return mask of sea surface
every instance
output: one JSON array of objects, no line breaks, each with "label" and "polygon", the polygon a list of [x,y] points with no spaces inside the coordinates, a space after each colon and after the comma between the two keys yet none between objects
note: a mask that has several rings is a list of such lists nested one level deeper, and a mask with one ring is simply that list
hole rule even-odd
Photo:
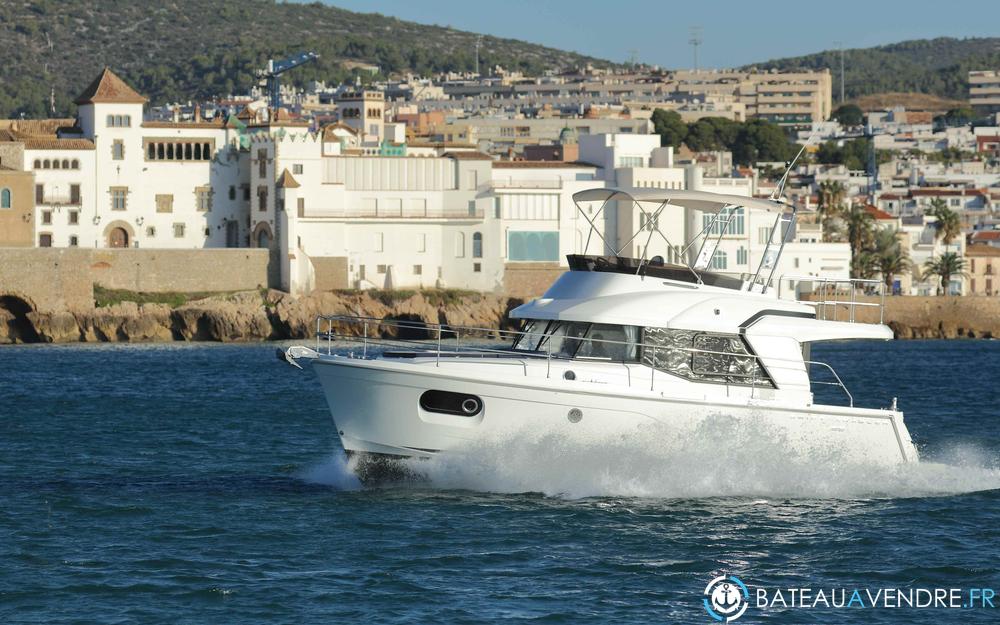
[{"label": "sea surface", "polygon": [[[817,347],[812,356],[835,366],[862,406],[887,406],[896,395],[923,461],[897,470],[853,466],[833,458],[803,459],[776,442],[709,435],[667,455],[654,440],[638,449],[586,447],[527,434],[458,461],[428,463],[426,482],[375,488],[360,487],[345,460],[314,375],[276,361],[273,345],[128,345],[0,347],[0,623],[474,623],[507,621],[541,623],[714,623],[703,607],[704,588],[717,575],[735,575],[756,589],[851,589],[1000,588],[1000,341],[902,341]],[[1000,611],[984,608],[761,607],[752,603],[737,623],[955,623],[1000,621]]]}]

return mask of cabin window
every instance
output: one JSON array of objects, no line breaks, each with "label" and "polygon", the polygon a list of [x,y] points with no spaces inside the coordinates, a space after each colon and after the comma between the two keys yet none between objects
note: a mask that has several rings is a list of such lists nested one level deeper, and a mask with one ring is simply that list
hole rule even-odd
[{"label": "cabin window", "polygon": [[741,336],[734,334],[722,334],[648,327],[643,329],[643,340],[641,362],[658,370],[692,381],[773,387],[768,374],[749,350]]}]

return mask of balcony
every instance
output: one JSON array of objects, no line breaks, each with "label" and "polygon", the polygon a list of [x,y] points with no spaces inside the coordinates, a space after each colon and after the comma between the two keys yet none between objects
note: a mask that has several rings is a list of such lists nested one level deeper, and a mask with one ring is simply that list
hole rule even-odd
[{"label": "balcony", "polygon": [[339,208],[305,207],[298,210],[298,216],[305,218],[350,219],[419,219],[481,219],[485,216],[483,210],[429,208],[422,210],[404,209],[400,210],[385,209]]},{"label": "balcony", "polygon": [[82,201],[80,196],[48,194],[41,197],[36,196],[36,205],[53,206],[80,206]]}]

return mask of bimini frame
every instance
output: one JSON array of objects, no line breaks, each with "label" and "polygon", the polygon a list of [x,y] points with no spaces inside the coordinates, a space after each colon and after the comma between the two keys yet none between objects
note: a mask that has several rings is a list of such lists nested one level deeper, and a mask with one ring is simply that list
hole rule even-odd
[{"label": "bimini frame", "polygon": [[[720,243],[741,210],[758,210],[777,214],[756,272],[751,276],[745,276],[745,289],[766,293],[773,278],[785,244],[792,233],[797,214],[796,208],[773,200],[697,191],[637,188],[595,188],[578,192],[572,196],[580,215],[588,222],[590,229],[582,253],[587,253],[593,235],[597,235],[607,252],[616,256],[640,236],[643,230],[648,231],[637,272],[649,261],[647,253],[654,234],[658,234],[666,243],[673,256],[669,261],[688,268],[701,284],[700,272],[709,268]],[[660,229],[658,216],[670,206],[714,214],[713,218],[685,244],[679,253],[673,253],[675,247]],[[607,239],[596,222],[611,202],[627,202],[630,208],[638,208],[642,216],[639,228],[622,244],[616,248]],[[598,210],[590,215],[581,203],[600,202]],[[694,263],[687,262],[688,251],[701,242]]]}]

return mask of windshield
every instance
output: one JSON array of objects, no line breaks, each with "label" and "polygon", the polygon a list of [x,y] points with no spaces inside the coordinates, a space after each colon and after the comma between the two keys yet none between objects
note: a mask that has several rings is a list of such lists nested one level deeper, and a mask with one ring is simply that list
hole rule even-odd
[{"label": "windshield", "polygon": [[569,358],[616,361],[621,362],[638,360],[638,338],[640,334],[640,328],[636,326],[624,326],[612,324],[594,324],[581,322],[528,320],[522,326],[521,332],[512,345],[512,350],[540,352],[559,358]]}]

